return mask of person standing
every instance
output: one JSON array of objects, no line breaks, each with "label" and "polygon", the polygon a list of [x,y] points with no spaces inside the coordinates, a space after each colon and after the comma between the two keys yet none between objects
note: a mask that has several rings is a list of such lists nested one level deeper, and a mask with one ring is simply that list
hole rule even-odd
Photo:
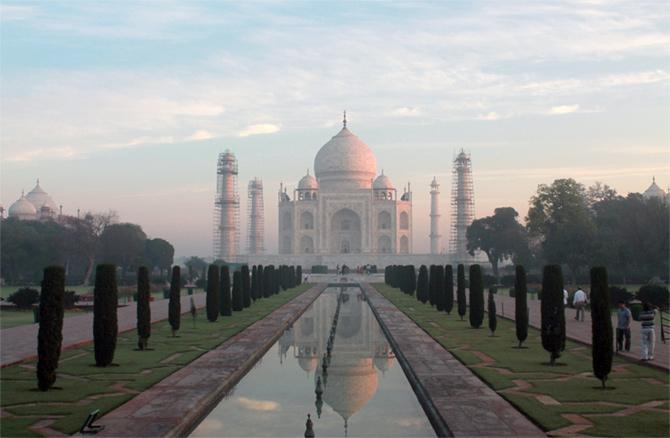
[{"label": "person standing", "polygon": [[630,352],[631,336],[631,332],[630,328],[632,317],[631,311],[627,307],[621,299],[618,303],[616,336],[616,352],[623,350],[627,352]]},{"label": "person standing", "polygon": [[575,320],[584,321],[585,308],[587,304],[587,296],[585,292],[577,285],[577,290],[574,295],[573,300],[573,305],[576,309]]},{"label": "person standing", "polygon": [[563,300],[564,308],[567,308],[568,304],[568,300],[569,296],[568,291],[565,289],[563,289]]},{"label": "person standing", "polygon": [[643,310],[640,314],[639,318],[641,325],[641,360],[646,361],[653,360],[654,349],[655,345],[655,335],[654,331],[655,311],[653,307],[648,303],[643,303]]}]

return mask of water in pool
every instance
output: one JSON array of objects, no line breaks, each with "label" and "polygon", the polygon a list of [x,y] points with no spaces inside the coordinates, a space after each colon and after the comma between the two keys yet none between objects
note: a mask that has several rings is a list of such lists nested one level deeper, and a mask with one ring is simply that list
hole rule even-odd
[{"label": "water in pool", "polygon": [[300,437],[304,435],[307,414],[311,414],[316,437],[348,436],[353,437],[415,437],[436,436],[373,314],[359,288],[327,288],[295,323],[248,373],[203,420],[190,435],[196,437]]}]

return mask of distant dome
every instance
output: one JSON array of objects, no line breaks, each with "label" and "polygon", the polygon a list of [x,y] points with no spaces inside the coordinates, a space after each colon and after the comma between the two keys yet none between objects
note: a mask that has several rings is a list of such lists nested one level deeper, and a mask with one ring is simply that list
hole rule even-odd
[{"label": "distant dome", "polygon": [[16,218],[23,220],[31,220],[36,219],[37,215],[37,211],[34,205],[26,199],[26,198],[23,194],[20,198],[10,206],[8,212],[8,216]]},{"label": "distant dome", "polygon": [[374,181],[373,186],[374,189],[393,189],[394,187],[392,182],[390,178],[383,173],[383,171],[382,170],[382,174],[377,177]]},{"label": "distant dome", "polygon": [[313,176],[309,174],[309,170],[307,174],[299,181],[298,185],[298,189],[307,190],[318,190],[318,183],[317,179]]},{"label": "distant dome", "polygon": [[345,126],[320,149],[315,158],[314,166],[315,174],[322,189],[365,188],[369,189],[373,178],[376,174],[376,159],[370,148],[359,138],[347,129],[345,120]]},{"label": "distant dome", "polygon": [[36,186],[24,197],[35,207],[38,212],[43,206],[49,208],[52,212],[56,212],[58,209],[58,207],[52,199],[41,187],[38,178]]},{"label": "distant dome", "polygon": [[654,198],[665,199],[666,195],[666,194],[655,182],[655,178],[653,178],[652,183],[649,187],[649,188],[644,191],[643,196],[646,199]]}]

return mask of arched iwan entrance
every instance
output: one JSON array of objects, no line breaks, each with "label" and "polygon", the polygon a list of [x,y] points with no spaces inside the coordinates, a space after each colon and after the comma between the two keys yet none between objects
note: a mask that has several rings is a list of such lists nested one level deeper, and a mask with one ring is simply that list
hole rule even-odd
[{"label": "arched iwan entrance", "polygon": [[330,242],[330,251],[333,253],[361,253],[361,221],[359,216],[354,211],[345,208],[338,211],[331,217]]}]

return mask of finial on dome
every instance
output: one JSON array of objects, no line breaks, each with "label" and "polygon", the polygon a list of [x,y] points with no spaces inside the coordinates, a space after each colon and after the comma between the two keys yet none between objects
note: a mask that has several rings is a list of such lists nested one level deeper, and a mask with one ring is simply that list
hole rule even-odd
[{"label": "finial on dome", "polygon": [[38,186],[40,182],[39,178],[37,178],[36,183]]},{"label": "finial on dome", "polygon": [[347,126],[346,110],[344,110],[343,115],[343,128],[346,128]]},{"label": "finial on dome", "polygon": [[652,182],[655,183],[655,176],[652,177]]},{"label": "finial on dome", "polygon": [[310,175],[309,171],[310,173],[309,168],[307,168],[307,173],[306,173],[308,177]]},{"label": "finial on dome", "polygon": [[382,167],[381,174],[382,175],[384,175],[384,170]]},{"label": "finial on dome", "polygon": [[22,199],[25,195],[25,191],[26,190],[22,189],[21,195]]}]

